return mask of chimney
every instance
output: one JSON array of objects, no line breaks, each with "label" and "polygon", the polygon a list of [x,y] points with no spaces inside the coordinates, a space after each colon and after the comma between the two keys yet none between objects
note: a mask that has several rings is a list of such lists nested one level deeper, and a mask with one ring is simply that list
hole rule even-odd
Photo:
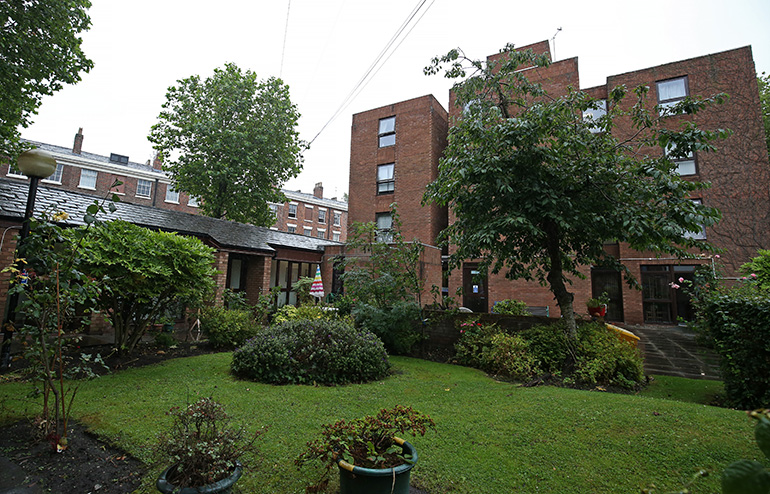
[{"label": "chimney", "polygon": [[322,182],[317,182],[319,183],[316,183],[313,191],[313,195],[314,197],[322,199],[323,197],[323,187]]},{"label": "chimney", "polygon": [[162,163],[159,152],[156,152],[152,164],[153,168],[157,170],[161,170],[162,168]]},{"label": "chimney", "polygon": [[83,139],[84,137],[82,133],[83,129],[79,127],[78,133],[75,135],[73,147],[72,151],[76,154],[81,154]]}]

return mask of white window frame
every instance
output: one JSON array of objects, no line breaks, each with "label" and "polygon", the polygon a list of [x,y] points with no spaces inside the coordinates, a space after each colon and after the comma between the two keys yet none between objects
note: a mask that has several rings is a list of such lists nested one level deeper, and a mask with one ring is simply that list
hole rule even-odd
[{"label": "white window frame", "polygon": [[[681,76],[655,82],[658,101],[659,112],[661,116],[664,116],[673,114],[671,108],[690,94],[688,76]],[[684,91],[682,95],[668,97],[668,95],[664,95],[665,97],[661,98],[661,93],[666,93],[666,86],[667,86],[680,81],[683,83]]]},{"label": "white window frame", "polygon": [[[91,190],[96,190],[96,186],[98,178],[98,171],[86,168],[81,168],[81,170],[78,188],[86,189]],[[89,185],[92,181],[94,185]]]},{"label": "white window frame", "polygon": [[[152,181],[144,179],[137,179],[136,194],[135,192],[136,197],[147,198],[151,198],[152,188]],[[140,193],[140,190],[144,190],[146,188],[148,193]]]},{"label": "white window frame", "polygon": [[46,183],[52,184],[61,185],[62,181],[63,171],[63,164],[57,162],[57,166],[55,172],[49,177],[45,179],[41,180],[41,182]]},{"label": "white window frame", "polygon": [[326,224],[326,212],[327,212],[326,208],[323,208],[319,207],[318,210],[318,222],[322,224]]},{"label": "white window frame", "polygon": [[341,219],[342,213],[338,211],[334,211],[333,214],[333,226],[341,226]]},{"label": "white window frame", "polygon": [[332,240],[335,241],[339,242],[341,237],[341,232],[335,231],[333,231],[332,234]]},{"label": "white window frame", "polygon": [[287,232],[290,233],[296,233],[296,231],[297,225],[295,224],[287,223]]},{"label": "white window frame", "polygon": [[298,203],[292,203],[289,203],[288,218],[295,219],[297,218],[297,215]]},{"label": "white window frame", "polygon": [[190,207],[195,207],[195,208],[199,207],[199,203],[197,198],[193,196],[189,196],[188,198],[187,205]]},{"label": "white window frame", "polygon": [[379,119],[378,126],[378,147],[382,148],[385,147],[389,147],[395,145],[396,140],[395,121],[395,116]]},{"label": "white window frame", "polygon": [[[375,222],[377,230],[376,237],[376,241],[380,242],[389,243],[393,242],[392,223],[392,214],[389,212],[384,212],[382,213],[376,213],[375,218]],[[383,221],[388,218],[388,221]]]},{"label": "white window frame", "polygon": [[325,239],[326,237],[326,229],[322,229],[318,228],[316,233],[316,237],[321,239]]},{"label": "white window frame", "polygon": [[305,226],[304,228],[303,226],[303,235],[308,236],[312,236],[312,227]]},{"label": "white window frame", "polygon": [[180,196],[179,192],[175,190],[171,184],[167,185],[165,201],[167,203],[179,204],[179,196]]}]

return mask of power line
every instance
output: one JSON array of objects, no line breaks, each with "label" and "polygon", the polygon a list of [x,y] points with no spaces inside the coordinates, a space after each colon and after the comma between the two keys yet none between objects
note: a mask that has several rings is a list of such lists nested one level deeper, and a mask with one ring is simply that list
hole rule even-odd
[{"label": "power line", "polygon": [[435,1],[433,0],[420,18],[414,24],[397,46],[390,53],[386,59],[382,61],[383,57],[388,53],[395,42],[419,12],[428,0],[419,0],[416,6],[410,13],[402,24],[377,56],[374,61],[367,69],[364,74],[348,94],[338,108],[310,142],[311,145],[331,122],[335,120],[380,69],[405,39]]},{"label": "power line", "polygon": [[291,0],[288,1],[286,20],[282,52],[281,63],[279,73],[279,78],[283,77],[282,76],[282,71],[284,62],[286,43],[288,31],[289,17],[290,10]]}]

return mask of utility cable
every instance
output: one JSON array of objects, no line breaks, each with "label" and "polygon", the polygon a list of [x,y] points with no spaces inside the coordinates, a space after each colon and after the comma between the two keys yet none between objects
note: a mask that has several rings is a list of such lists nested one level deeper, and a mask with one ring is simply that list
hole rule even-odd
[{"label": "utility cable", "polygon": [[288,1],[286,20],[282,52],[281,62],[279,72],[279,78],[281,78],[285,55],[286,42],[288,33],[289,18],[290,10],[291,0]]}]

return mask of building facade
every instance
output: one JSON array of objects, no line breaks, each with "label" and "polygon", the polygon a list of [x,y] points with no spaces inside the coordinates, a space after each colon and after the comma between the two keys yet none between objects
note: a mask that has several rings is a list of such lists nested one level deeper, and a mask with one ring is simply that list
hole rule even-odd
[{"label": "building facade", "polygon": [[[678,162],[678,172],[688,179],[710,182],[713,186],[692,199],[722,211],[722,221],[693,235],[723,249],[719,261],[727,278],[736,278],[740,265],[770,246],[770,168],[761,117],[756,74],[750,46],[736,49],[608,77],[605,85],[584,89],[593,98],[604,100],[611,89],[619,85],[649,87],[647,107],[672,104],[688,95],[706,97],[723,92],[729,95],[727,102],[694,115],[675,116],[668,119],[672,128],[679,128],[684,121],[692,121],[705,130],[730,129],[733,135],[717,143],[717,152],[695,154]],[[396,203],[406,238],[434,245],[441,229],[452,222],[452,212],[420,204],[424,189],[435,177],[439,159],[446,144],[448,128],[461,114],[450,91],[448,113],[431,95],[370,110],[353,116],[349,200],[351,221],[375,221],[387,232],[387,204]],[[607,244],[604,249],[621,260],[641,285],[641,290],[630,288],[624,283],[620,273],[587,266],[582,269],[586,279],[575,279],[570,289],[575,295],[575,309],[580,313],[587,299],[605,292],[611,297],[608,319],[629,324],[674,323],[691,315],[689,301],[681,292],[671,288],[670,283],[681,278],[691,278],[698,264],[718,264],[714,258],[682,259],[665,258],[653,252],[637,252],[622,244]],[[559,315],[553,294],[539,284],[480,273],[478,264],[470,260],[444,280],[443,292],[452,296],[460,288],[459,303],[478,312],[489,312],[495,302],[507,298],[521,299],[540,313]],[[554,61],[549,67],[526,70],[528,80],[541,83],[551,96],[565,95],[569,86],[579,89],[578,59]],[[633,131],[630,121],[618,120],[614,133],[619,138],[630,136]],[[520,48],[551,56],[548,41]],[[662,153],[662,149],[647,149],[648,153]]]},{"label": "building facade", "polygon": [[[58,162],[56,173],[41,183],[52,187],[105,197],[111,190],[124,202],[198,215],[200,206],[196,198],[175,190],[171,181],[162,168],[162,163],[156,159],[143,164],[130,161],[128,156],[113,153],[107,156],[82,151],[84,137],[82,127],[75,136],[72,149],[40,142],[28,141],[31,145],[51,153]],[[305,194],[298,191],[283,190],[288,200],[285,204],[270,204],[276,216],[275,230],[343,242],[347,236],[347,202],[323,198],[323,185],[317,183],[313,194]],[[21,180],[27,180],[25,176],[15,173],[8,163],[3,162],[0,166],[0,176]],[[299,222],[291,220],[291,209],[299,214]],[[122,182],[118,187],[112,187],[116,181]]]}]

